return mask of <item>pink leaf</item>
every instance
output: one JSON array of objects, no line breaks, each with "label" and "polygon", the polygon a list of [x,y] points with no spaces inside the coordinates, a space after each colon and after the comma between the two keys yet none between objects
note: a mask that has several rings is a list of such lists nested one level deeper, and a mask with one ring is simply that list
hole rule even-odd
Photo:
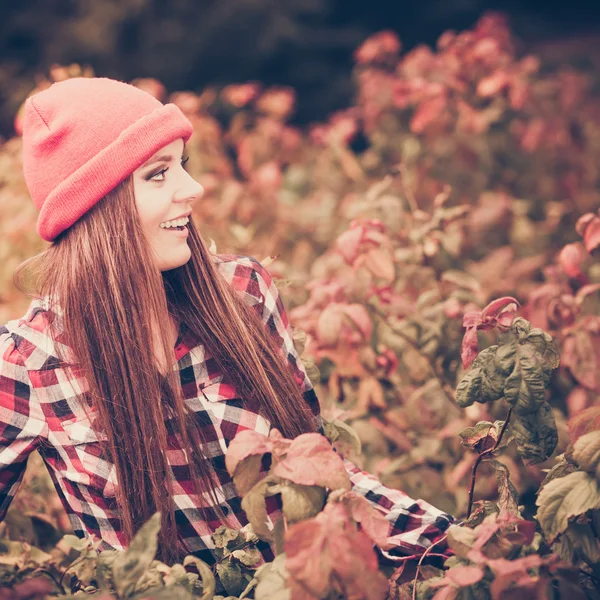
[{"label": "pink leaf", "polygon": [[343,232],[336,240],[335,245],[337,249],[347,262],[351,265],[357,259],[359,247],[363,238],[364,231],[364,227],[355,227]]},{"label": "pink leaf", "polygon": [[587,251],[591,252],[600,245],[600,220],[598,217],[594,217],[587,225],[584,232],[584,244]]},{"label": "pink leaf", "polygon": [[342,324],[342,313],[338,304],[332,303],[327,306],[320,314],[317,323],[317,334],[320,344],[327,346],[335,346],[337,343],[340,335]]},{"label": "pink leaf", "polygon": [[461,352],[461,357],[464,370],[465,369],[469,368],[476,357],[478,353],[478,347],[477,328],[472,326],[468,328],[463,338]]},{"label": "pink leaf", "polygon": [[372,334],[373,326],[371,318],[366,308],[361,304],[351,304],[343,306],[342,310],[352,321],[359,329],[365,341],[370,341]]},{"label": "pink leaf", "polygon": [[286,567],[288,571],[292,592],[292,598],[309,598],[307,592],[318,598],[325,598],[332,592],[341,593],[343,597],[355,600],[383,600],[387,594],[388,584],[386,578],[379,572],[377,559],[372,542],[364,533],[358,531],[350,519],[346,508],[340,503],[326,504],[323,511],[313,519],[294,524],[287,531],[285,538]]},{"label": "pink leaf", "polygon": [[587,255],[583,246],[580,242],[568,244],[563,247],[558,257],[558,263],[566,275],[572,278],[576,278],[582,274],[581,270],[581,266]]},{"label": "pink leaf", "polygon": [[231,442],[227,450],[225,463],[228,472],[232,477],[241,462],[250,456],[255,455],[262,455],[271,451],[272,445],[266,436],[250,429],[238,433]]},{"label": "pink leaf", "polygon": [[389,546],[387,539],[390,533],[390,524],[380,512],[364,497],[354,492],[350,491],[343,494],[338,500],[345,504],[352,518],[361,525],[361,530],[365,533],[380,547],[385,549]]},{"label": "pink leaf", "polygon": [[474,584],[481,580],[484,575],[483,569],[477,566],[458,566],[447,571],[445,577],[451,580],[452,582],[461,587],[466,587]]},{"label": "pink leaf", "polygon": [[512,297],[502,297],[491,302],[484,308],[482,312],[482,316],[484,321],[490,317],[497,317],[503,310],[511,304],[516,304],[515,308],[521,305],[516,299]]},{"label": "pink leaf", "polygon": [[295,438],[291,443],[284,458],[273,467],[273,473],[278,476],[289,480],[297,484],[306,485],[316,485],[333,489],[350,489],[351,484],[342,459],[334,450],[325,437],[316,433],[306,433]]}]

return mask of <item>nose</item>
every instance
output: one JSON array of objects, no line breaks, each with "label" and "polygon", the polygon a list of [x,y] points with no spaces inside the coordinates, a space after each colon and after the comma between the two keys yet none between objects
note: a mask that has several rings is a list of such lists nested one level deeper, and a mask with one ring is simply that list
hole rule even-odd
[{"label": "nose", "polygon": [[191,203],[200,199],[204,194],[204,187],[188,173],[184,170],[183,172],[181,184],[173,196],[173,202],[187,202]]}]

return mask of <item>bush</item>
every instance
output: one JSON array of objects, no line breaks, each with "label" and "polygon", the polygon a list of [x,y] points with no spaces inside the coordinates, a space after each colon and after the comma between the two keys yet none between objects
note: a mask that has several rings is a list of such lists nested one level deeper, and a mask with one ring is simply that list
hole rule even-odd
[{"label": "bush", "polygon": [[[293,90],[251,83],[169,96],[193,121],[196,133],[188,144],[191,172],[207,189],[194,214],[215,250],[259,256],[275,277],[295,326],[297,343],[321,401],[328,436],[339,451],[385,482],[465,520],[447,533],[454,554],[442,572],[411,556],[395,570],[375,565],[368,544],[380,534],[363,526],[343,481],[308,483],[276,474],[278,455],[267,479],[255,483],[254,493],[308,494],[310,510],[280,538],[285,552],[260,572],[230,552],[241,539],[223,546],[236,577],[235,597],[248,585],[246,597],[293,598],[422,598],[598,596],[600,576],[599,529],[600,354],[598,233],[599,223],[600,112],[593,77],[569,68],[549,71],[533,56],[519,57],[503,17],[489,13],[469,32],[442,34],[435,50],[420,46],[401,57],[399,41],[389,31],[378,34],[357,48],[355,74],[357,93],[354,105],[303,133],[285,123],[294,106]],[[0,207],[1,288],[5,291],[16,264],[42,247],[34,232],[35,215],[20,175],[18,138],[0,149],[1,176],[9,198]],[[156,586],[177,585],[192,595],[194,582],[147,557],[141,569]],[[333,556],[338,550],[354,568],[341,572],[334,563],[321,577],[304,569],[303,552]],[[5,565],[20,565],[16,578],[27,579],[46,556],[22,555],[29,547],[7,545]],[[2,297],[0,316],[15,318],[27,304],[9,290]],[[71,591],[102,583],[92,575],[95,561],[83,579],[75,571]],[[165,101],[163,86],[151,79],[134,82]],[[72,67],[54,69],[56,79],[80,73]],[[304,536],[324,541],[320,548],[301,546]],[[88,560],[98,561],[91,547],[80,546]],[[253,522],[255,535],[274,535]],[[203,597],[210,597],[210,577],[206,575]],[[16,529],[5,525],[5,536],[19,537]],[[42,503],[36,514],[54,513]],[[56,574],[65,573],[64,556]]]}]

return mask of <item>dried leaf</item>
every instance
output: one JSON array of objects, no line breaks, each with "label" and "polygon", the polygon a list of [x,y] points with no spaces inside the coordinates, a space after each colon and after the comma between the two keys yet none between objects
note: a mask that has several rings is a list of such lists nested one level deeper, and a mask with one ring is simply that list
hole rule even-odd
[{"label": "dried leaf", "polygon": [[560,534],[566,530],[570,518],[584,513],[588,510],[600,508],[600,491],[597,481],[584,472],[576,471],[564,477],[552,480],[541,490],[536,501],[538,507],[537,518],[547,538],[551,542]]},{"label": "dried leaf", "polygon": [[592,431],[582,436],[575,442],[574,446],[573,457],[581,469],[600,480],[600,431]]},{"label": "dried leaf", "polygon": [[499,495],[498,506],[501,512],[505,511],[516,516],[520,516],[518,505],[518,492],[510,480],[510,474],[508,468],[504,464],[497,460],[490,460],[489,463],[494,469]]},{"label": "dried leaf", "polygon": [[558,434],[552,409],[547,403],[543,403],[537,412],[525,415],[514,415],[509,424],[509,430],[517,445],[517,449],[522,459],[527,461],[528,466],[546,461],[552,454],[558,442]]},{"label": "dried leaf", "polygon": [[335,419],[332,421],[327,421],[323,418],[323,424],[325,436],[329,439],[336,451],[343,457],[347,458],[352,461],[361,455],[361,441],[354,428],[342,421]]},{"label": "dried leaf", "polygon": [[287,580],[288,574],[285,565],[286,555],[283,553],[275,557],[274,561],[265,565],[256,575],[258,582],[255,593],[255,600],[291,600],[291,591],[287,585]]},{"label": "dried leaf", "polygon": [[271,475],[268,476],[256,483],[248,493],[243,497],[241,505],[250,523],[255,534],[260,538],[271,542],[274,541],[272,532],[268,525],[270,522],[266,507],[266,496],[271,495],[271,488],[279,483],[278,479]]},{"label": "dried leaf", "polygon": [[325,488],[318,486],[299,485],[291,482],[286,482],[277,488],[282,497],[282,508],[285,516],[289,523],[293,523],[314,517],[321,511],[325,503]]},{"label": "dried leaf", "polygon": [[161,525],[161,512],[156,512],[140,529],[135,535],[127,549],[116,557],[112,565],[112,579],[119,596],[126,597],[134,592],[137,583],[144,573],[150,566],[156,555],[158,544],[157,540]]},{"label": "dried leaf", "polygon": [[238,596],[245,588],[248,582],[243,576],[241,568],[239,564],[229,559],[226,559],[216,564],[216,571],[220,581],[228,594],[232,596]]}]

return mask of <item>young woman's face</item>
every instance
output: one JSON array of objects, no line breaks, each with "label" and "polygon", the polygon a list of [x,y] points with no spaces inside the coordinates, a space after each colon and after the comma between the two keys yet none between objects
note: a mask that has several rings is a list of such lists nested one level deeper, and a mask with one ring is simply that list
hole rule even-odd
[{"label": "young woman's face", "polygon": [[204,190],[201,185],[186,172],[183,167],[184,141],[180,138],[163,147],[133,173],[133,179],[135,200],[141,223],[154,253],[158,268],[162,271],[167,271],[183,265],[190,259],[191,252],[187,243],[188,229],[184,224],[190,216],[192,211],[190,205],[202,196]]}]

